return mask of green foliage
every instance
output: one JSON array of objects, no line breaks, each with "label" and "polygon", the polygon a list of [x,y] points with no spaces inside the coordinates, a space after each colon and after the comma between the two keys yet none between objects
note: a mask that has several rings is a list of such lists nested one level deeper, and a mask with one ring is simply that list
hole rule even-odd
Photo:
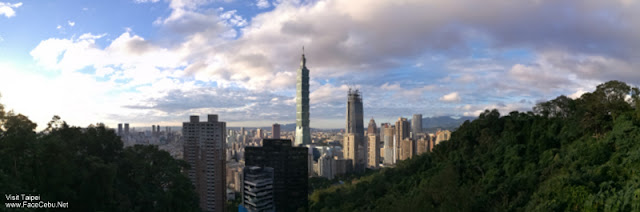
[{"label": "green foliage", "polygon": [[197,196],[191,183],[182,171],[189,166],[183,161],[174,159],[167,152],[158,150],[156,146],[136,146],[124,148],[120,139],[112,130],[106,129],[103,125],[91,126],[87,128],[70,127],[55,115],[45,131],[39,134],[34,132],[36,125],[25,116],[20,114],[16,115],[11,112],[5,113],[3,108],[0,104],[0,168],[0,190],[8,194],[29,194],[40,195],[41,200],[55,202],[59,201],[68,202],[71,211],[199,211]]},{"label": "green foliage", "polygon": [[638,90],[618,81],[611,81],[600,85],[593,93],[586,93],[576,100],[562,96],[547,102],[540,103],[534,107],[533,112],[523,113],[515,111],[502,116],[495,110],[483,112],[476,120],[463,123],[452,135],[451,139],[436,146],[433,151],[399,163],[395,168],[388,168],[359,179],[356,183],[333,186],[315,191],[310,197],[310,210],[315,211],[640,211],[640,119],[640,104],[638,100]]}]

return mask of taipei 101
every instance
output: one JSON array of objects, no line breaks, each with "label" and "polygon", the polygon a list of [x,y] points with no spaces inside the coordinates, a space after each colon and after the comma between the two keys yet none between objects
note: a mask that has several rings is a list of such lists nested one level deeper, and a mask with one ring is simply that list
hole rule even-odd
[{"label": "taipei 101", "polygon": [[0,0],[0,194],[0,211],[228,212],[399,211],[640,211],[640,45],[640,0],[523,0],[519,1],[413,0],[139,0],[91,1],[71,0],[44,1]]}]

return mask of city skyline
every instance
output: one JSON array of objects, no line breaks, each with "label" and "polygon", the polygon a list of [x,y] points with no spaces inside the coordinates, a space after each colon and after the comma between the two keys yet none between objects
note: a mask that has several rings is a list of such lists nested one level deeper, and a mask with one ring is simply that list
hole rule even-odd
[{"label": "city skyline", "polygon": [[7,30],[0,33],[0,102],[9,110],[28,115],[42,130],[55,114],[72,125],[84,126],[101,122],[113,128],[119,123],[130,123],[132,128],[142,126],[180,126],[184,118],[194,114],[219,114],[231,126],[265,127],[277,122],[286,124],[295,122],[295,79],[301,46],[305,46],[313,72],[310,79],[311,128],[340,128],[344,123],[345,112],[344,95],[351,84],[363,91],[364,117],[373,117],[381,123],[421,113],[426,117],[444,115],[476,115],[485,109],[497,108],[505,114],[513,110],[527,111],[537,102],[561,95],[576,97],[585,91],[593,90],[598,83],[610,80],[621,80],[637,86],[640,78],[635,72],[640,66],[636,49],[640,47],[640,18],[638,1],[527,1],[519,3],[494,1],[480,3],[463,1],[434,2],[428,1],[290,1],[124,0],[107,3],[103,2],[67,1],[42,3],[0,0],[0,27]]}]

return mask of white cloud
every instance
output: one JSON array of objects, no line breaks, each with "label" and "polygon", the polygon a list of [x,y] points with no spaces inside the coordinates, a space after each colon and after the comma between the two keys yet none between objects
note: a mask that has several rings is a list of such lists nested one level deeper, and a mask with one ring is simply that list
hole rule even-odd
[{"label": "white cloud", "polygon": [[61,29],[63,27],[61,25],[57,25],[56,29]]},{"label": "white cloud", "polygon": [[72,27],[75,26],[75,22],[71,21],[66,22],[68,23],[68,25]]},{"label": "white cloud", "polygon": [[460,97],[458,92],[453,92],[448,94],[447,94],[443,96],[439,99],[440,101],[451,102],[456,102],[461,100],[461,97]]},{"label": "white cloud", "polygon": [[22,2],[14,3],[14,4],[2,2],[0,2],[0,15],[4,15],[5,17],[10,18],[14,16],[16,14],[14,9],[19,7],[22,6]]},{"label": "white cloud", "polygon": [[271,5],[268,0],[257,0],[256,2],[256,6],[261,9],[269,8]]}]

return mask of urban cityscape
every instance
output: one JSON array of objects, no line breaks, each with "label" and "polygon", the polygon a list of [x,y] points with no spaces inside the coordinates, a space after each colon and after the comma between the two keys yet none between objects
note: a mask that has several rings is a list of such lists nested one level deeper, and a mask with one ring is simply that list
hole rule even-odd
[{"label": "urban cityscape", "polygon": [[376,169],[393,167],[399,161],[405,160],[430,151],[438,144],[449,139],[452,131],[446,129],[429,132],[423,131],[422,114],[414,114],[411,119],[401,117],[394,123],[381,123],[379,127],[373,118],[369,120],[368,127],[364,128],[363,100],[358,89],[349,89],[346,100],[346,128],[337,132],[329,130],[317,130],[312,133],[309,127],[309,79],[310,71],[306,66],[306,58],[303,53],[297,79],[296,112],[297,116],[295,132],[281,131],[281,125],[275,122],[270,129],[257,128],[249,130],[242,127],[238,130],[227,129],[225,124],[217,114],[207,114],[207,121],[200,121],[200,115],[189,116],[189,122],[183,122],[182,131],[171,131],[171,127],[162,128],[158,125],[152,125],[150,131],[137,132],[129,127],[129,123],[119,123],[116,132],[121,138],[125,146],[138,145],[157,145],[160,149],[168,152],[177,159],[185,160],[193,168],[188,171],[189,179],[193,182],[200,198],[200,207],[206,211],[220,211],[227,200],[235,200],[236,196],[240,196],[240,208],[246,211],[296,211],[300,208],[307,208],[307,179],[311,177],[321,177],[331,180],[339,176],[354,173],[362,173],[367,169]]},{"label": "urban cityscape", "polygon": [[0,91],[0,194],[0,211],[177,211],[181,212],[438,211],[640,211],[640,51],[640,0],[526,0],[522,1],[336,0],[141,0],[95,1],[69,0],[30,2],[18,0],[0,0]]}]

